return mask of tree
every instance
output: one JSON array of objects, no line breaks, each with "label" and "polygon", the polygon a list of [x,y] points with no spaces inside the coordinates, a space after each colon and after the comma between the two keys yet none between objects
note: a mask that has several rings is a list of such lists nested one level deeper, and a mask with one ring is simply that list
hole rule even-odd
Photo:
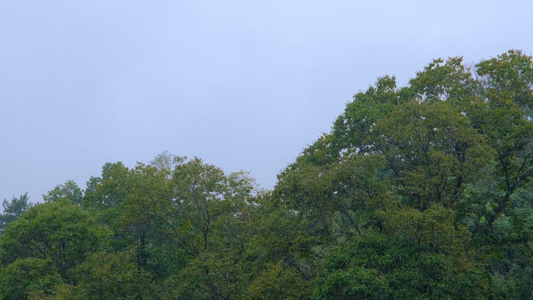
[{"label": "tree", "polygon": [[315,299],[467,299],[487,297],[489,281],[481,266],[477,264],[464,252],[464,246],[469,242],[469,234],[465,226],[458,228],[454,225],[453,211],[437,204],[423,211],[409,207],[405,207],[380,213],[379,217],[383,224],[383,232],[367,232],[361,237],[353,238],[329,251],[315,282]]},{"label": "tree", "polygon": [[189,161],[177,164],[173,172],[172,185],[175,192],[170,213],[167,217],[166,222],[169,230],[168,234],[177,247],[183,250],[191,259],[178,275],[173,277],[168,281],[177,285],[172,298],[185,299],[228,299],[242,294],[246,284],[245,273],[242,268],[246,263],[244,257],[247,248],[246,237],[248,226],[246,215],[249,208],[253,204],[249,202],[253,188],[253,181],[243,172],[233,173],[226,176],[222,170],[212,165],[206,164],[197,157]]},{"label": "tree", "polygon": [[17,198],[13,197],[9,203],[5,198],[2,203],[3,207],[3,212],[0,216],[0,234],[2,234],[9,223],[19,218],[23,213],[29,209],[33,205],[29,202],[29,198],[27,193],[23,194],[25,195],[21,195]]},{"label": "tree", "polygon": [[253,182],[243,171],[226,175],[221,169],[205,163],[197,158],[187,161],[183,158],[175,158],[167,153],[162,153],[149,166],[139,163],[132,170],[119,163],[105,165],[101,177],[93,177],[88,184],[88,188],[83,200],[83,206],[114,231],[110,247],[114,253],[122,253],[128,251],[135,253],[137,267],[151,274],[156,282],[169,288],[165,293],[171,298],[200,298],[204,297],[226,298],[230,295],[242,294],[242,290],[246,285],[240,271],[242,258],[245,252],[246,237],[249,227],[245,216],[252,203],[248,202],[253,188]]},{"label": "tree", "polygon": [[173,245],[169,244],[169,236],[167,230],[167,220],[173,195],[169,177],[171,171],[165,168],[161,169],[139,163],[135,168],[131,169],[119,163],[106,163],[102,170],[102,177],[92,177],[88,184],[87,191],[83,199],[83,206],[100,221],[110,227],[114,233],[110,247],[116,252],[135,250],[137,267],[149,270],[159,279],[165,278],[179,266],[183,265],[183,255]]},{"label": "tree", "polygon": [[150,163],[150,165],[156,168],[161,171],[162,170],[172,170],[173,167],[177,165],[186,161],[187,157],[183,157],[177,156],[167,151],[163,151],[163,152],[157,155]]},{"label": "tree", "polygon": [[533,299],[533,151],[533,58],[520,51],[511,51],[468,68],[461,57],[433,60],[403,88],[397,88],[394,76],[381,77],[365,91],[358,92],[334,123],[331,131],[303,150],[300,156],[281,173],[273,191],[256,192],[252,179],[244,172],[225,174],[222,169],[195,158],[190,160],[163,152],[147,165],[140,163],[130,169],[120,162],[104,164],[100,177],[90,177],[85,194],[70,180],[44,195],[46,203],[30,209],[22,196],[4,204],[7,214],[1,215],[5,232],[0,238],[0,297],[7,299],[96,299],[109,298],[220,299]]},{"label": "tree", "polygon": [[90,254],[84,262],[77,266],[74,271],[75,277],[73,284],[63,284],[56,286],[53,294],[42,298],[49,299],[158,299],[158,293],[153,282],[153,278],[150,273],[137,267],[135,255],[130,252],[123,252],[118,254],[106,253],[100,251]]},{"label": "tree", "polygon": [[101,247],[109,233],[107,228],[99,224],[86,212],[80,207],[74,205],[67,201],[58,201],[34,206],[18,219],[10,224],[0,239],[0,263],[7,268],[13,268],[13,264],[22,259],[34,258],[51,262],[64,281],[68,282],[73,279],[71,272],[75,266],[84,261],[89,253]]},{"label": "tree", "polygon": [[416,77],[409,81],[409,94],[419,102],[426,102],[430,103],[437,102],[446,101],[463,110],[468,108],[468,104],[476,98],[479,85],[474,76],[471,69],[463,65],[463,57],[450,57],[445,61],[441,58],[435,59],[424,68],[424,70],[417,73]]},{"label": "tree", "polygon": [[373,145],[373,151],[383,154],[387,160],[387,167],[393,172],[395,180],[399,186],[399,193],[404,196],[405,202],[424,209],[434,202],[442,203],[447,206],[455,205],[462,198],[464,189],[467,185],[479,179],[479,169],[483,169],[490,161],[493,151],[482,136],[469,126],[467,118],[456,108],[446,102],[411,102],[400,106],[386,119],[377,125],[377,136]]},{"label": "tree", "polygon": [[[324,134],[281,173],[272,198],[292,210],[292,215],[302,226],[301,236],[309,235],[321,238],[309,249],[325,258],[312,261],[299,257],[283,256],[285,262],[289,261],[305,270],[315,286],[315,298],[386,298],[501,297],[506,291],[518,298],[528,298],[533,248],[528,197],[533,170],[531,106],[533,102],[533,59],[519,51],[510,51],[493,59],[482,62],[470,68],[464,66],[461,58],[435,59],[402,89],[397,88],[393,77],[383,77],[365,92],[359,92],[334,124],[331,133]],[[468,289],[472,294],[456,294],[456,290]],[[329,264],[330,259],[340,263]],[[384,261],[381,266],[374,261]]]},{"label": "tree", "polygon": [[65,183],[57,186],[52,190],[47,193],[49,194],[43,194],[43,198],[45,202],[57,201],[61,199],[67,199],[73,203],[77,205],[81,205],[82,200],[83,196],[83,192],[73,180],[67,180]]},{"label": "tree", "polygon": [[0,299],[11,300],[27,299],[29,294],[32,292],[44,295],[51,295],[53,290],[57,285],[61,284],[62,280],[51,260],[32,257],[18,259],[5,267],[0,266]]}]

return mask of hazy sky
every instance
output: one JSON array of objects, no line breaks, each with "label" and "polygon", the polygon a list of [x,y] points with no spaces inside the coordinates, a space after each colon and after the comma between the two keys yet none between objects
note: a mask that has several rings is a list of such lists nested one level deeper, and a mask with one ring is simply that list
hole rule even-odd
[{"label": "hazy sky", "polygon": [[28,192],[32,201],[41,201],[42,194],[71,178],[83,188],[90,176],[99,176],[103,163],[121,161],[132,168],[137,161],[147,162],[164,150],[179,155],[196,156],[229,172],[247,169],[263,188],[272,188],[279,172],[296,158],[302,149],[330,129],[333,122],[356,92],[367,89],[382,74],[396,75],[400,86],[404,84],[435,57],[464,56],[466,62],[473,63],[495,56],[513,48],[533,54],[533,1],[309,1],[157,1],[79,0],[51,1],[0,0],[0,200]]}]

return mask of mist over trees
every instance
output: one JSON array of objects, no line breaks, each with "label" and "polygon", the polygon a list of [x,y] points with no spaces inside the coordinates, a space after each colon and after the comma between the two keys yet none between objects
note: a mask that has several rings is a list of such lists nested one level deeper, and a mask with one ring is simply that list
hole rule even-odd
[{"label": "mist over trees", "polygon": [[533,58],[520,51],[512,50],[469,67],[458,57],[433,60],[404,87],[398,87],[393,76],[381,77],[365,91],[358,92],[333,124],[332,130],[304,149],[297,159],[278,175],[278,182],[272,191],[260,190],[246,172],[227,173],[197,158],[188,159],[163,152],[147,164],[139,163],[131,169],[120,162],[104,164],[100,175],[89,179],[83,191],[73,180],[60,184],[43,197],[44,203],[31,205],[26,194],[3,203],[4,211],[0,218],[0,299],[533,299],[533,271],[533,122]]}]

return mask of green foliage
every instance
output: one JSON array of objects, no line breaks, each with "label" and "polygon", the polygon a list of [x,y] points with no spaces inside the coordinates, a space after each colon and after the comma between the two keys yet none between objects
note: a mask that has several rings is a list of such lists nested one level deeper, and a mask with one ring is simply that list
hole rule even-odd
[{"label": "green foliage", "polygon": [[[92,177],[87,184],[87,188],[82,201],[84,207],[88,208],[88,209],[101,210],[107,213],[109,210],[114,208],[123,201],[123,200],[130,191],[131,187],[126,183],[130,175],[129,169],[120,162],[115,163],[106,163],[102,168],[102,177]],[[109,222],[111,220],[105,220],[105,222]]]},{"label": "green foliage", "polygon": [[12,263],[3,268],[0,266],[0,299],[12,300],[28,299],[28,296],[31,291],[44,295],[51,295],[54,288],[63,281],[57,271],[54,264],[51,260],[31,257],[17,259]]},{"label": "green foliage", "polygon": [[309,299],[311,288],[310,283],[302,278],[303,277],[293,269],[286,267],[282,261],[278,261],[277,263],[271,265],[267,265],[265,271],[259,274],[250,286],[248,292],[250,299]]},{"label": "green foliage", "polygon": [[[319,274],[317,281],[318,286],[315,295],[317,299],[394,299],[398,298],[421,299],[469,299],[482,294],[489,283],[476,277],[481,272],[476,265],[464,252],[464,246],[469,240],[469,234],[466,228],[455,228],[452,211],[437,205],[423,211],[408,207],[380,213],[379,217],[384,223],[384,233],[369,233],[353,239],[333,249],[326,258],[323,271]],[[459,286],[467,286],[469,291],[457,290]]]},{"label": "green foliage", "polygon": [[26,212],[22,217],[11,223],[0,240],[0,262],[7,267],[14,263],[19,259],[34,258],[51,261],[61,276],[67,281],[71,279],[70,271],[78,264],[83,262],[88,253],[97,249],[108,235],[108,230],[97,222],[81,208],[67,201],[57,201],[35,206]]},{"label": "green foliage", "polygon": [[279,174],[274,191],[257,191],[251,178],[243,171],[226,175],[221,169],[195,158],[188,160],[165,151],[147,165],[140,163],[130,169],[120,162],[104,164],[101,177],[91,177],[84,192],[71,180],[44,195],[45,203],[29,209],[26,195],[4,203],[5,212],[0,218],[0,227],[6,231],[0,238],[0,296],[4,299],[432,299],[531,299],[533,280],[533,125],[531,112],[533,103],[533,59],[519,51],[512,51],[470,67],[465,66],[461,57],[434,60],[414,77],[406,87],[398,88],[394,77],[383,76],[365,91],[358,92],[334,123],[331,131],[306,148],[297,159]]},{"label": "green foliage", "polygon": [[[175,167],[171,183],[175,192],[167,222],[172,241],[192,259],[178,275],[168,282],[177,282],[175,291],[170,293],[179,299],[227,299],[236,295],[242,295],[245,284],[245,279],[243,269],[246,263],[243,259],[246,248],[245,236],[249,229],[247,215],[252,204],[248,201],[253,188],[251,180],[242,172],[225,176],[221,169],[205,164],[198,158],[181,163]],[[172,220],[178,220],[177,224]]]},{"label": "green foliage", "polygon": [[444,62],[442,58],[436,59],[425,67],[423,71],[417,73],[416,77],[410,80],[410,94],[414,95],[415,99],[420,102],[426,102],[431,103],[445,101],[463,109],[475,98],[478,88],[478,84],[475,79],[470,68],[463,66],[463,57],[451,57]]},{"label": "green foliage", "polygon": [[533,103],[533,92],[531,84],[533,83],[533,61],[531,56],[525,55],[522,51],[516,50],[509,50],[509,51],[495,58],[481,62],[477,65],[477,73],[480,75],[485,88],[484,94],[490,102],[498,104],[506,104],[513,103],[517,105],[527,112],[529,112]]},{"label": "green foliage", "polygon": [[[374,146],[375,151],[384,155],[387,160],[387,167],[394,172],[397,184],[401,187],[401,194],[405,196],[405,201],[414,206],[426,208],[432,203],[442,203],[448,206],[454,205],[462,196],[464,188],[469,184],[479,179],[478,170],[488,164],[492,155],[492,150],[485,141],[484,137],[468,126],[467,118],[447,102],[423,103],[411,102],[397,108],[389,117],[379,124],[377,130],[379,135]],[[402,126],[395,126],[401,122]]]},{"label": "green foliage", "polygon": [[[527,200],[533,163],[530,147],[533,140],[530,107],[532,99],[532,59],[518,51],[511,52],[477,65],[474,71],[462,65],[462,58],[437,59],[416,75],[408,87],[398,90],[392,77],[384,77],[366,91],[358,93],[337,120],[331,132],[303,151],[301,156],[280,175],[273,197],[293,209],[296,217],[309,234],[323,238],[311,250],[326,256],[324,262],[301,260],[296,263],[316,272],[315,297],[322,299],[361,298],[365,299],[394,298],[489,298],[505,290],[519,298],[528,298],[526,274],[531,267],[533,248],[531,242],[531,211]],[[330,265],[335,256],[344,263]],[[456,293],[466,288],[470,293]]]},{"label": "green foliage", "polygon": [[43,195],[44,202],[48,202],[57,201],[61,199],[67,199],[73,203],[73,204],[80,205],[83,197],[83,192],[73,180],[69,180],[62,184],[57,186],[52,190],[47,193],[49,194]]},{"label": "green foliage", "polygon": [[3,233],[8,224],[20,217],[23,213],[29,209],[33,205],[29,202],[29,198],[26,192],[24,195],[20,195],[19,198],[13,197],[9,203],[5,198],[2,203],[3,207],[3,212],[0,216],[0,234]]},{"label": "green foliage", "polygon": [[78,266],[75,271],[76,277],[76,281],[71,292],[74,299],[155,299],[157,294],[154,286],[152,282],[152,277],[150,273],[142,269],[138,269],[135,260],[135,256],[129,252],[125,252],[117,254],[109,254],[101,252],[95,252],[88,257],[86,261]]}]

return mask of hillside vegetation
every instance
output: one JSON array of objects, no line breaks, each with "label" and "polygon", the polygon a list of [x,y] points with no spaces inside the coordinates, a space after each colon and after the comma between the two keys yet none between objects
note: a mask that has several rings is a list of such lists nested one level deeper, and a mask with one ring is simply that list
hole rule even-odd
[{"label": "hillside vegetation", "polygon": [[533,122],[533,59],[521,52],[513,50],[467,68],[460,57],[434,60],[415,76],[406,87],[396,87],[395,77],[383,76],[365,91],[358,92],[334,123],[331,131],[303,150],[300,156],[279,175],[277,184],[272,191],[259,190],[245,172],[226,174],[220,169],[197,158],[188,159],[163,152],[150,163],[129,168],[119,162],[104,164],[100,177],[92,177],[83,191],[72,180],[58,186],[43,197],[45,203],[32,206],[25,195],[4,203],[5,212],[0,218],[0,299],[533,299]]}]

